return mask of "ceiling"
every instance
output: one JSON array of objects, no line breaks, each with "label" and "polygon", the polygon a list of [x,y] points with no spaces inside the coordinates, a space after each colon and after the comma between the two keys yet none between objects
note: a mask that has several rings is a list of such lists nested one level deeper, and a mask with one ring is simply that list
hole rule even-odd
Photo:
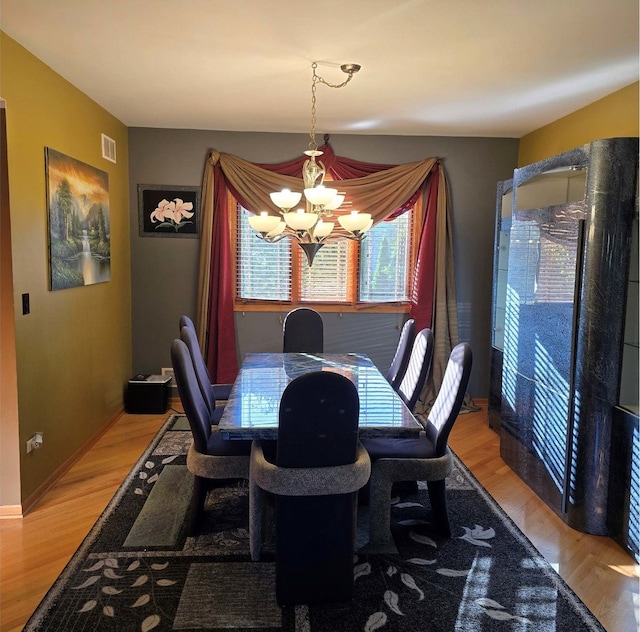
[{"label": "ceiling", "polygon": [[128,126],[270,132],[310,132],[312,61],[318,62],[318,73],[331,83],[338,84],[346,78],[338,66],[355,62],[363,67],[350,84],[339,90],[317,86],[317,133],[519,137],[639,80],[638,0],[490,0],[325,0],[319,3],[292,0],[0,0],[0,28]]}]

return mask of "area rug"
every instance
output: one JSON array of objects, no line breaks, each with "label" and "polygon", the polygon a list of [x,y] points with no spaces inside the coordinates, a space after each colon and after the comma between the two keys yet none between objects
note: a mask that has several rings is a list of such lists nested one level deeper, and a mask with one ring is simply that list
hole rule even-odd
[{"label": "area rug", "polygon": [[[380,632],[429,630],[554,631],[604,630],[598,622],[459,460],[447,484],[452,537],[446,540],[432,533],[427,490],[423,484],[399,491],[393,500],[392,529],[397,552],[354,554],[355,596],[350,603],[280,608],[276,603],[273,542],[266,543],[261,562],[250,562],[248,538],[248,491],[246,481],[233,481],[216,486],[207,496],[204,516],[196,535],[188,538],[184,526],[192,482],[184,462],[191,436],[183,415],[171,415],[116,493],[107,508],[25,626],[25,631],[148,631],[153,630],[273,632]],[[366,528],[359,530],[359,546],[366,550]],[[360,506],[364,528],[367,507]]]}]

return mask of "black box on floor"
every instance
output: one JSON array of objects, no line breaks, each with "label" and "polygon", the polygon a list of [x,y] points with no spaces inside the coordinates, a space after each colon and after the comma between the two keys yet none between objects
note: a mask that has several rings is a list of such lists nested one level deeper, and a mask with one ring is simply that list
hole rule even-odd
[{"label": "black box on floor", "polygon": [[127,391],[125,397],[125,409],[127,413],[140,414],[150,414],[165,413],[168,409],[169,405],[171,376],[155,375],[137,375],[128,380]]}]

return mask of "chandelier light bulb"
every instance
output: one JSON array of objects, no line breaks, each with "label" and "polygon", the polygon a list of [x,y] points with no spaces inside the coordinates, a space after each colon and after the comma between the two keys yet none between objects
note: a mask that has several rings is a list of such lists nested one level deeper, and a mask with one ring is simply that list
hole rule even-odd
[{"label": "chandelier light bulb", "polygon": [[295,231],[309,231],[316,223],[319,217],[314,213],[308,213],[304,212],[304,209],[299,209],[295,212],[284,213],[283,216],[286,225]]},{"label": "chandelier light bulb", "polygon": [[278,216],[270,215],[263,210],[258,216],[250,216],[248,220],[251,227],[258,232],[263,233],[269,233],[277,227],[281,220]]},{"label": "chandelier light bulb", "polygon": [[333,211],[340,207],[344,201],[345,195],[340,194],[335,196],[333,200],[327,204],[324,205],[325,210]]},{"label": "chandelier light bulb", "polygon": [[339,217],[338,220],[343,229],[352,233],[359,232],[363,232],[369,229],[373,222],[370,213],[360,213],[357,211],[351,211],[350,215],[344,215]]},{"label": "chandelier light bulb", "polygon": [[302,194],[298,192],[293,192],[286,188],[278,192],[270,193],[270,197],[273,203],[279,208],[287,211],[296,206],[299,202],[302,196]]},{"label": "chandelier light bulb", "polygon": [[282,235],[282,234],[286,228],[286,224],[284,221],[280,220],[277,226],[267,234],[268,239],[269,238],[273,238]]},{"label": "chandelier light bulb", "polygon": [[313,229],[313,236],[318,239],[321,239],[328,236],[334,228],[335,222],[325,222],[320,218]]},{"label": "chandelier light bulb", "polygon": [[338,190],[333,188],[329,188],[319,185],[319,186],[304,189],[304,194],[307,200],[314,206],[325,206],[331,203],[338,194]]}]

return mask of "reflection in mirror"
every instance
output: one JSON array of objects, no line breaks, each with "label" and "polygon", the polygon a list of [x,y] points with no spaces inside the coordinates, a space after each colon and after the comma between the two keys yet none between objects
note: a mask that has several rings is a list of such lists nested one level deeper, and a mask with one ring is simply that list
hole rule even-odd
[{"label": "reflection in mirror", "polygon": [[620,396],[620,405],[636,414],[639,414],[639,383],[640,379],[639,372],[640,359],[639,354],[639,324],[640,320],[639,307],[639,260],[638,229],[638,215],[637,210],[632,227],[632,237],[631,260],[629,275],[626,310]]},{"label": "reflection in mirror", "polygon": [[535,176],[526,182],[518,186],[516,198],[516,211],[583,201],[585,196],[586,176],[587,172],[586,167],[576,166],[570,166],[550,170]]}]

